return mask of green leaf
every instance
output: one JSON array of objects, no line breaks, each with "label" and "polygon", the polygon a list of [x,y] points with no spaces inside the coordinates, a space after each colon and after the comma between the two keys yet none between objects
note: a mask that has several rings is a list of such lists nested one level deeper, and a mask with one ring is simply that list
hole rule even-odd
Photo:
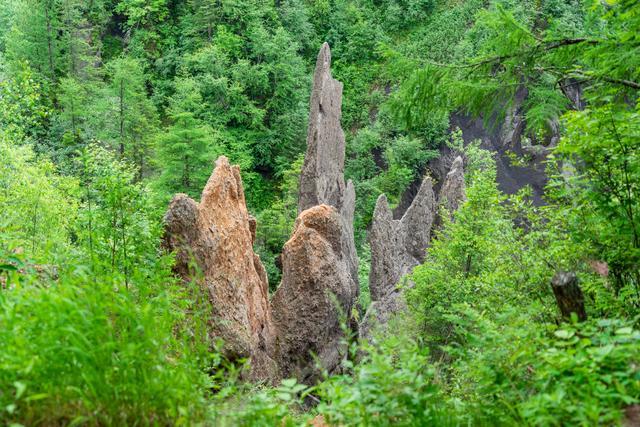
[{"label": "green leaf", "polygon": [[568,339],[574,336],[574,331],[558,330],[554,332],[554,334],[555,336],[561,339]]},{"label": "green leaf", "polygon": [[32,401],[41,400],[46,398],[49,396],[48,393],[39,393],[31,395],[24,400],[30,402]]},{"label": "green leaf", "polygon": [[26,384],[25,384],[21,382],[17,381],[13,383],[13,384],[16,389],[16,399],[20,399],[21,395],[22,396],[26,389]]},{"label": "green leaf", "polygon": [[296,385],[297,381],[295,378],[290,378],[288,379],[283,379],[281,383],[283,387],[290,388],[294,387]]},{"label": "green leaf", "polygon": [[281,400],[286,401],[290,401],[292,398],[290,394],[289,393],[281,392],[279,393],[277,393],[277,397]]}]

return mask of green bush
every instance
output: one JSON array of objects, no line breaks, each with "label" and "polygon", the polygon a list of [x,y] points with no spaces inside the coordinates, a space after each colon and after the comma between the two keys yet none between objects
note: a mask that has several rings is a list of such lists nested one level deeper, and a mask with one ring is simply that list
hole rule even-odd
[{"label": "green bush", "polygon": [[243,427],[258,426],[273,426],[277,425],[287,427],[306,425],[305,421],[310,418],[310,414],[304,412],[303,405],[304,399],[312,389],[304,385],[300,384],[294,379],[283,379],[279,385],[274,387],[243,385],[231,381],[221,393],[221,398],[216,399],[209,419],[215,426],[239,426]]},{"label": "green bush", "polygon": [[78,202],[76,198],[78,190],[78,183],[76,179],[59,176],[53,163],[44,159],[38,159],[29,145],[19,145],[14,137],[10,138],[0,130],[0,190],[0,248],[23,253],[31,259],[40,262],[51,262],[69,252],[69,234],[77,212]]},{"label": "green bush", "polygon": [[436,371],[429,359],[428,349],[404,334],[401,333],[384,338],[379,344],[372,345],[365,342],[358,348],[352,348],[352,354],[361,354],[361,360],[355,364],[346,359],[342,364],[347,374],[332,376],[317,386],[316,392],[321,400],[316,410],[331,425],[376,426],[399,425],[447,425],[449,420],[436,380]]},{"label": "green bush", "polygon": [[640,334],[632,321],[616,319],[598,319],[582,323],[542,326],[533,321],[541,309],[533,306],[525,311],[508,310],[493,318],[466,306],[458,306],[458,314],[451,317],[460,332],[458,342],[444,349],[453,360],[448,390],[453,400],[460,402],[468,419],[474,423],[488,423],[508,425],[616,425],[620,423],[625,408],[640,400]]}]

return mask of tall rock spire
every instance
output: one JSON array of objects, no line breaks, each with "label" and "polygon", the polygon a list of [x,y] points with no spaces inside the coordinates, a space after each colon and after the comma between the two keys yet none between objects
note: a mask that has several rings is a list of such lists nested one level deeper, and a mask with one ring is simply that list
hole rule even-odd
[{"label": "tall rock spire", "polygon": [[166,249],[176,252],[175,272],[186,281],[196,279],[209,297],[212,309],[209,332],[212,339],[222,338],[224,342],[223,354],[231,360],[245,358],[251,361],[251,379],[273,379],[279,376],[276,364],[271,357],[275,333],[271,318],[266,271],[254,251],[255,221],[247,211],[242,183],[238,166],[230,166],[226,157],[222,156],[216,162],[216,166],[203,191],[199,204],[184,194],[179,194],[174,197],[165,216],[165,236],[163,244]]},{"label": "tall rock spire", "polygon": [[342,83],[331,76],[331,54],[329,45],[325,42],[320,49],[317,59],[310,102],[310,110],[307,137],[307,149],[300,179],[298,209],[299,214],[308,208],[322,204],[330,205],[336,208],[340,215],[342,223],[342,250],[349,265],[350,276],[355,295],[358,291],[358,262],[354,239],[353,222],[355,206],[355,188],[350,180],[345,184],[344,173],[345,151],[345,136],[341,127]]},{"label": "tall rock spire", "polygon": [[337,368],[344,353],[341,349],[344,335],[340,325],[341,315],[349,316],[356,300],[359,288],[357,279],[358,263],[354,240],[353,223],[355,204],[355,190],[351,181],[344,183],[345,139],[341,124],[342,83],[332,78],[330,70],[331,58],[329,45],[325,43],[318,54],[311,97],[306,153],[300,180],[298,215],[293,235],[285,245],[282,256],[283,270],[282,282],[272,299],[273,316],[277,331],[276,344],[276,358],[285,376],[294,376],[304,383],[312,383],[318,379],[321,371],[316,369],[317,361],[323,369],[332,372]]},{"label": "tall rock spire", "polygon": [[310,101],[310,110],[307,137],[307,149],[300,179],[300,184],[298,208],[298,214],[313,206],[323,204],[332,205],[338,209],[342,208],[346,188],[344,178],[345,139],[341,124],[342,83],[332,78],[330,69],[331,63],[331,52],[328,44],[324,43],[318,55],[314,74],[313,85]]}]

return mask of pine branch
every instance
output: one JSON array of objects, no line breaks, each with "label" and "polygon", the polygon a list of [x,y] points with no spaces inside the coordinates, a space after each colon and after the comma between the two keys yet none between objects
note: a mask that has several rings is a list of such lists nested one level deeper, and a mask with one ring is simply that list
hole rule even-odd
[{"label": "pine branch", "polygon": [[576,73],[583,77],[590,77],[596,80],[601,80],[610,83],[617,84],[629,87],[635,89],[640,89],[640,83],[635,82],[630,80],[613,78],[608,76],[596,75],[589,74],[577,71]]},{"label": "pine branch", "polygon": [[553,41],[545,43],[540,43],[527,50],[520,50],[512,54],[495,56],[474,62],[459,64],[445,64],[433,62],[429,62],[429,64],[439,67],[452,68],[464,68],[477,67],[493,63],[501,63],[506,60],[516,58],[530,53],[536,51],[546,52],[563,47],[584,43],[591,45],[595,45],[600,42],[596,40],[583,38],[577,38],[575,39],[565,39]]}]

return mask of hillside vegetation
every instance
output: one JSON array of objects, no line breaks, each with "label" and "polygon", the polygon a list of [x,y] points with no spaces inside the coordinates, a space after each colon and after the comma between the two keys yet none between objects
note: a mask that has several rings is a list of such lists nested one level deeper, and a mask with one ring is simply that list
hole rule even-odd
[{"label": "hillside vegetation", "polygon": [[[640,4],[631,0],[0,0],[0,424],[13,426],[102,425],[322,426],[452,425],[640,425]],[[221,154],[240,167],[247,206],[258,222],[254,246],[265,267],[271,294],[282,278],[281,253],[298,217],[298,187],[305,154],[312,75],[321,43],[330,44],[333,76],[344,84],[341,124],[346,136],[345,178],[352,179],[356,192],[354,230],[360,287],[356,308],[343,315],[345,353],[339,370],[310,385],[289,378],[275,383],[246,381],[247,361],[225,358],[225,342],[210,335],[211,301],[195,279],[187,283],[174,276],[175,255],[162,250],[163,218],[173,194],[183,193],[197,200]],[[424,261],[401,283],[407,306],[367,340],[354,329],[371,304],[368,282],[372,248],[367,238],[379,194],[384,193],[399,217],[425,174],[441,181],[453,155],[464,159],[466,200],[453,215],[440,214]],[[520,172],[538,167],[547,177],[542,201],[526,186],[510,194],[503,191],[501,162],[508,161]],[[583,311],[562,309],[551,283],[568,276],[580,288]],[[514,136],[497,150],[456,125],[477,119],[488,135],[500,135],[511,126]]]}]

